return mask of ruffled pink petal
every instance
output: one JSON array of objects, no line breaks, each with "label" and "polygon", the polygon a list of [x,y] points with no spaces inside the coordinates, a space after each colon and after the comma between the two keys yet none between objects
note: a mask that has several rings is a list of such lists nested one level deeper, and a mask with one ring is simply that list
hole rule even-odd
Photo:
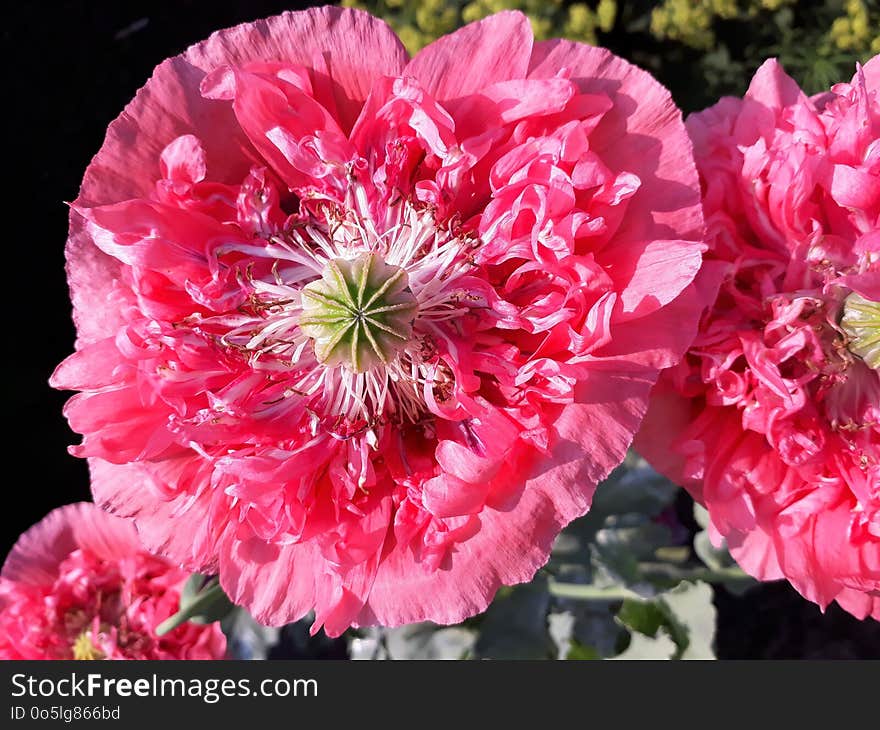
[{"label": "ruffled pink petal", "polygon": [[327,6],[286,13],[216,32],[210,38],[163,62],[121,115],[109,126],[106,140],[87,171],[77,202],[84,206],[100,205],[148,195],[160,173],[158,163],[165,145],[184,134],[194,134],[203,145],[208,168],[214,180],[238,182],[247,172],[249,145],[236,122],[230,106],[204,98],[198,89],[206,73],[225,65],[241,65],[257,61],[284,61],[315,69],[315,75],[329,85],[343,117],[348,113],[350,125],[377,78],[401,73],[407,59],[406,51],[392,30],[382,21],[362,11]]},{"label": "ruffled pink petal", "polygon": [[105,391],[78,393],[66,403],[63,411],[72,428],[79,429],[85,434],[82,444],[70,447],[70,452],[82,457],[97,456],[120,463],[163,455],[174,442],[173,437],[165,427],[169,415],[167,410],[145,408],[139,397],[136,387],[124,387]]},{"label": "ruffled pink petal", "polygon": [[688,119],[701,176],[709,249],[697,288],[712,268],[720,275],[709,290],[709,305],[687,359],[664,373],[635,444],[656,468],[685,487],[708,508],[713,543],[725,541],[744,570],[762,580],[786,579],[803,595],[823,608],[835,600],[859,618],[874,614],[880,578],[880,533],[878,525],[876,393],[880,387],[876,372],[848,352],[839,330],[840,307],[851,289],[878,300],[875,235],[880,189],[876,184],[878,141],[877,60],[828,92],[808,99],[774,59],[759,68],[744,99],[727,99]]},{"label": "ruffled pink petal", "polygon": [[303,617],[316,606],[316,581],[325,573],[324,560],[320,555],[314,542],[280,546],[270,546],[256,539],[230,544],[220,564],[220,579],[223,589],[234,603],[247,606],[250,613],[259,621],[268,625],[281,625]]},{"label": "ruffled pink petal", "polygon": [[67,242],[65,250],[67,276],[73,308],[73,317],[77,333],[76,347],[82,347],[106,337],[108,333],[117,331],[123,325],[125,304],[133,298],[130,291],[119,284],[121,276],[120,263],[97,248],[86,230],[86,221],[77,213],[72,211]]},{"label": "ruffled pink petal", "polygon": [[183,288],[188,280],[198,280],[210,277],[208,258],[213,249],[221,244],[235,241],[239,237],[210,217],[193,211],[185,211],[164,204],[138,200],[132,200],[111,205],[82,209],[83,216],[87,221],[87,228],[96,246],[109,255],[129,266],[136,266],[158,272]]},{"label": "ruffled pink petal", "polygon": [[859,275],[853,275],[847,276],[842,279],[843,283],[862,296],[872,301],[880,301],[880,272],[866,273]]},{"label": "ruffled pink petal", "polygon": [[83,510],[80,504],[72,504],[52,510],[45,518],[21,535],[11,550],[4,563],[0,574],[1,578],[33,585],[51,585],[57,574],[58,565],[67,555],[78,547],[72,524]]},{"label": "ruffled pink petal", "polygon": [[[593,489],[624,456],[659,368],[678,360],[698,311],[699,293],[690,283],[700,262],[701,215],[687,135],[667,93],[645,73],[595,49],[555,43],[535,61],[528,19],[507,12],[466,28],[426,49],[405,69],[400,64],[341,94],[332,53],[305,53],[333,35],[309,26],[310,39],[295,36],[316,18],[363,19],[346,11],[324,10],[286,16],[222,32],[165,65],[150,84],[156,106],[233,110],[211,130],[183,122],[163,140],[147,175],[156,186],[129,199],[79,202],[74,210],[113,266],[124,323],[98,337],[105,320],[85,323],[80,353],[61,365],[52,382],[82,388],[65,412],[85,440],[72,452],[90,458],[95,499],[106,509],[134,520],[145,545],[190,568],[219,573],[224,588],[263,622],[286,623],[314,609],[316,625],[335,635],[353,623],[456,620],[485,607],[500,584],[526,581],[545,560],[557,530],[588,509]],[[362,249],[403,265],[420,306],[408,347],[375,372],[354,374],[318,357],[299,313],[300,296],[325,266],[313,247],[336,259]],[[231,161],[216,165],[221,123],[241,128],[224,139]],[[289,48],[269,31],[299,17]],[[99,276],[98,289],[73,294],[80,307],[112,286]],[[174,90],[199,83],[202,98],[174,97]],[[174,74],[181,62],[194,69],[185,79]],[[398,358],[405,370],[383,380]]]},{"label": "ruffled pink petal", "polygon": [[837,596],[835,600],[846,611],[859,619],[864,619],[869,617],[880,622],[880,594],[876,595],[869,595],[861,591],[848,588],[844,588]]},{"label": "ruffled pink petal", "polygon": [[141,546],[133,526],[130,522],[113,516],[97,508],[94,504],[82,502],[66,505],[52,511],[42,520],[20,536],[7,557],[0,574],[5,579],[33,585],[50,585],[56,576],[59,563],[76,549],[87,549],[100,558],[111,561],[125,558],[140,550]]},{"label": "ruffled pink petal", "polygon": [[701,249],[691,241],[654,240],[631,245],[625,248],[613,247],[606,255],[597,257],[605,264],[609,273],[622,290],[618,301],[620,310],[619,322],[638,319],[654,312],[673,301],[694,279],[702,263]]},{"label": "ruffled pink petal", "polygon": [[593,350],[590,356],[649,368],[663,368],[672,366],[680,360],[682,354],[692,342],[697,329],[694,313],[699,311],[701,299],[692,285],[671,302],[650,316],[613,324],[609,343]]},{"label": "ruffled pink petal", "polygon": [[[695,315],[704,310],[710,301],[714,300],[719,284],[728,267],[709,260],[702,265],[695,280],[671,301],[655,311],[651,311],[659,298],[647,292],[645,306],[650,313],[646,316],[630,318],[624,315],[613,327],[613,336],[605,346],[595,350],[593,354],[599,357],[623,359],[649,367],[666,368],[673,366],[692,343],[697,332],[699,321]],[[658,275],[658,282],[668,281],[676,276],[675,268],[666,275]],[[681,263],[687,271],[687,259]],[[658,294],[663,285],[658,283]],[[686,280],[681,277],[679,284]],[[672,287],[678,286],[674,281]]]},{"label": "ruffled pink petal", "polygon": [[784,578],[784,574],[780,566],[774,538],[762,530],[758,529],[745,533],[731,532],[726,538],[726,544],[732,556],[747,573],[759,580],[766,581],[778,580]]},{"label": "ruffled pink petal", "polygon": [[415,77],[426,91],[439,101],[454,100],[476,92],[485,87],[498,82],[526,77],[533,40],[530,23],[524,14],[514,11],[504,11],[464,27],[435,41],[424,48],[408,63],[404,73]]},{"label": "ruffled pink petal", "polygon": [[170,143],[164,150],[160,158],[160,171],[163,179],[179,182],[192,183],[199,182],[205,178],[207,170],[206,157],[203,146],[196,135],[183,135]]},{"label": "ruffled pink petal", "polygon": [[96,386],[101,387],[119,383],[122,379],[119,372],[122,367],[118,360],[118,349],[115,343],[115,337],[107,337],[84,346],[64,360],[56,369],[48,382],[52,387],[65,390],[80,390]]},{"label": "ruffled pink petal", "polygon": [[666,378],[661,378],[652,391],[649,408],[634,440],[634,447],[638,453],[646,459],[655,470],[675,483],[686,487],[690,490],[699,489],[699,483],[686,483],[685,477],[687,457],[678,450],[670,448],[670,434],[680,434],[693,419],[693,407],[689,399],[682,396]]},{"label": "ruffled pink petal", "polygon": [[[286,13],[214,33],[209,39],[190,48],[184,55],[188,62],[206,71],[225,64],[240,66],[255,61],[283,61],[314,70],[311,74],[319,101],[335,102],[336,111],[344,129],[349,130],[374,84],[381,76],[400,76],[408,60],[408,54],[397,36],[385,22],[363,11],[328,6]],[[321,87],[326,87],[329,94],[321,94]]]},{"label": "ruffled pink petal", "polygon": [[784,70],[776,59],[772,58],[767,60],[758,68],[749,86],[746,96],[767,106],[774,109],[782,109],[807,99],[798,85]]},{"label": "ruffled pink petal", "polygon": [[[112,464],[99,458],[89,458],[92,493],[96,503],[113,514],[125,518],[137,517],[134,522],[140,542],[151,552],[167,556],[171,560],[194,571],[209,573],[216,572],[215,546],[209,534],[211,509],[210,493],[193,501],[188,495],[171,500],[161,493],[159,481],[143,463]],[[168,531],[167,525],[172,520],[177,527]]]},{"label": "ruffled pink petal", "polygon": [[423,506],[434,516],[444,518],[479,513],[483,508],[490,490],[489,483],[471,482],[465,481],[449,474],[445,474],[426,481],[423,487]]},{"label": "ruffled pink petal", "polygon": [[127,558],[143,549],[134,526],[130,521],[117,517],[102,510],[92,503],[80,503],[78,513],[70,517],[76,542],[79,547],[106,561],[115,561]]},{"label": "ruffled pink petal", "polygon": [[[513,491],[515,495],[504,507],[486,508],[479,514],[480,528],[471,538],[456,545],[452,561],[433,572],[404,548],[394,549],[380,564],[370,597],[355,625],[366,625],[377,622],[390,627],[425,620],[446,624],[456,623],[486,609],[500,586],[526,582],[547,561],[554,538],[563,527],[588,509],[593,493],[581,486],[600,482],[621,461],[643,414],[652,379],[630,375],[596,372],[581,387],[577,404],[566,406],[555,425],[559,437],[549,461],[534,464]],[[593,439],[594,433],[602,433],[602,439]]]},{"label": "ruffled pink petal", "polygon": [[[555,76],[560,68],[566,68],[583,93],[607,95],[614,103],[590,136],[590,146],[612,170],[633,172],[641,182],[640,188],[630,201],[625,219],[614,238],[614,246],[625,247],[638,240],[667,239],[701,240],[703,233],[702,210],[698,193],[691,184],[695,171],[691,142],[684,127],[680,112],[666,89],[646,72],[603,49],[561,40],[536,42],[529,66],[528,78],[549,78]],[[626,144],[619,143],[626,134]]]},{"label": "ruffled pink petal", "polygon": [[269,74],[259,73],[260,69],[221,67],[206,76],[201,85],[203,95],[211,99],[230,101],[240,126],[256,149],[282,177],[289,187],[293,188],[310,183],[319,176],[321,168],[329,163],[344,164],[350,157],[350,153],[345,153],[335,160],[323,160],[299,140],[320,138],[325,144],[329,139],[334,147],[343,149],[349,147],[336,121],[325,107],[312,96],[291,83]]},{"label": "ruffled pink petal", "polygon": [[870,210],[880,199],[880,178],[875,174],[870,174],[865,171],[856,169],[848,165],[834,165],[831,177],[830,191],[832,196],[839,205],[849,208]]}]

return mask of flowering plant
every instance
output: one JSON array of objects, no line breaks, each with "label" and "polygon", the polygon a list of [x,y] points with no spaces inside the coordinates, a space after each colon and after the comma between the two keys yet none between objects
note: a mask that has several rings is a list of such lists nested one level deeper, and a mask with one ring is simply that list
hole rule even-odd
[{"label": "flowering plant", "polygon": [[217,574],[229,596],[263,623],[285,624],[315,609],[315,625],[336,636],[350,625],[455,622],[484,609],[500,585],[527,581],[545,561],[558,530],[588,509],[595,485],[625,456],[659,369],[675,364],[695,331],[698,297],[691,283],[701,263],[702,216],[690,142],[670,96],[651,76],[601,49],[563,41],[534,43],[527,18],[504,12],[445,36],[410,59],[388,25],[362,12],[328,7],[284,15],[222,31],[162,64],[110,129],[73,205],[67,255],[78,348],[53,374],[53,386],[79,391],[64,411],[83,441],[71,451],[90,460],[94,499],[107,510],[134,519],[146,546],[192,569]]},{"label": "flowering plant", "polygon": [[836,84],[829,92],[808,99],[774,60],[762,65],[743,99],[728,98],[687,120],[702,179],[710,249],[700,279],[703,288],[718,291],[684,363],[665,374],[637,445],[656,467],[686,487],[708,508],[715,544],[724,538],[741,567],[760,579],[787,578],[799,592],[824,608],[833,600],[858,617],[880,617],[880,271],[880,60],[879,56],[858,70],[850,83]]}]

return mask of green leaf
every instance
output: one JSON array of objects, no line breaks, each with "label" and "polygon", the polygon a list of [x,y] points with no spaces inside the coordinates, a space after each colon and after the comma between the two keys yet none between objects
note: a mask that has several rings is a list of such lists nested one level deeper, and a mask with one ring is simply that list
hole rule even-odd
[{"label": "green leaf", "polygon": [[666,612],[655,602],[641,600],[625,599],[617,616],[618,620],[629,629],[652,637],[656,636],[658,630],[669,624],[669,618]]},{"label": "green leaf", "polygon": [[694,551],[699,559],[709,568],[713,570],[722,570],[736,565],[725,545],[717,549],[712,543],[708,533],[709,521],[709,512],[699,504],[694,503],[694,517],[699,526],[704,529],[695,535],[693,543]]},{"label": "green leaf", "polygon": [[725,546],[717,548],[711,542],[708,531],[709,515],[706,509],[695,503],[694,508],[694,517],[703,530],[694,536],[693,544],[694,552],[709,570],[716,575],[712,577],[705,576],[710,582],[723,584],[727,590],[737,595],[742,594],[757,583],[740,569]]},{"label": "green leaf", "polygon": [[712,600],[712,587],[705,583],[684,581],[672,589],[664,592],[652,600],[625,599],[617,616],[618,622],[636,634],[641,634],[653,638],[664,635],[670,638],[676,646],[673,658],[690,659],[714,658],[713,645],[715,633],[716,613]]},{"label": "green leaf", "polygon": [[736,565],[725,548],[715,548],[712,544],[707,531],[698,532],[694,537],[694,551],[699,559],[711,570],[718,570]]},{"label": "green leaf", "polygon": [[[717,613],[712,601],[713,593],[710,584],[699,582],[683,582],[675,588],[664,593],[659,599],[664,606],[674,628],[673,635],[679,637],[676,642],[681,650],[680,659],[715,659],[713,644],[715,636]],[[684,647],[680,640],[684,638]]]},{"label": "green leaf", "polygon": [[696,522],[703,530],[707,530],[710,522],[710,518],[708,510],[697,502],[694,502],[693,509],[693,515]]},{"label": "green leaf", "polygon": [[567,660],[600,660],[602,657],[596,649],[590,646],[580,644],[576,641],[573,641],[565,658]]}]

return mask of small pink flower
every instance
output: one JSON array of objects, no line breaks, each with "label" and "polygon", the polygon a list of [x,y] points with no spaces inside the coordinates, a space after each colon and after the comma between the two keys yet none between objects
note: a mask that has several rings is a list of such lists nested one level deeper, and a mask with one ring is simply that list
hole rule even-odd
[{"label": "small pink flower", "polygon": [[808,99],[774,61],[767,61],[756,74],[744,99],[728,98],[687,120],[703,184],[704,207],[711,248],[698,284],[712,302],[687,358],[661,378],[637,446],[655,466],[682,483],[708,508],[715,544],[726,538],[732,554],[749,573],[761,579],[787,578],[802,595],[824,607],[835,600],[854,616],[880,618],[880,234],[880,57],[858,70],[851,83],[837,84],[830,92]]},{"label": "small pink flower", "polygon": [[596,483],[620,462],[642,417],[658,370],[677,361],[697,327],[692,280],[701,264],[702,217],[690,143],[670,95],[652,77],[604,50],[562,41],[534,43],[526,16],[504,12],[441,39],[411,59],[386,24],[362,12],[327,7],[284,15],[222,31],[162,65],[108,131],[106,142],[88,169],[71,217],[68,270],[79,337],[76,352],[57,369],[54,386],[85,391],[69,401],[65,415],[84,439],[72,452],[90,459],[95,500],[117,514],[133,517],[149,547],[202,572],[217,572],[228,595],[265,623],[281,625],[316,610],[316,626],[335,636],[351,625],[457,622],[484,609],[500,585],[528,581],[546,559],[560,528],[587,511]]},{"label": "small pink flower", "polygon": [[56,509],[20,537],[7,558],[0,573],[0,659],[223,659],[227,642],[217,623],[200,626],[188,622],[157,638],[154,628],[178,611],[180,592],[189,574],[144,551],[131,522],[110,515],[90,503],[76,503]]}]

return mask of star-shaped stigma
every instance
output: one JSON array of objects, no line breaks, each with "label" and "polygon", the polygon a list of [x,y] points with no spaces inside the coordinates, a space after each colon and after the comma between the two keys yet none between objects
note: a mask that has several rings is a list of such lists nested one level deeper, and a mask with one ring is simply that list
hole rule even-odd
[{"label": "star-shaped stigma", "polygon": [[409,288],[408,275],[403,268],[387,264],[372,253],[365,253],[352,260],[337,258],[328,261],[321,278],[302,288],[302,315],[299,321],[300,329],[313,340],[316,358],[326,366],[342,364],[357,373],[365,372],[381,364],[387,364],[411,339],[414,320],[418,311],[418,301]]},{"label": "star-shaped stigma", "polygon": [[876,370],[880,369],[880,303],[869,300],[853,292],[845,300],[841,324],[842,328],[849,338],[848,349],[854,354],[863,359],[868,366]]}]

